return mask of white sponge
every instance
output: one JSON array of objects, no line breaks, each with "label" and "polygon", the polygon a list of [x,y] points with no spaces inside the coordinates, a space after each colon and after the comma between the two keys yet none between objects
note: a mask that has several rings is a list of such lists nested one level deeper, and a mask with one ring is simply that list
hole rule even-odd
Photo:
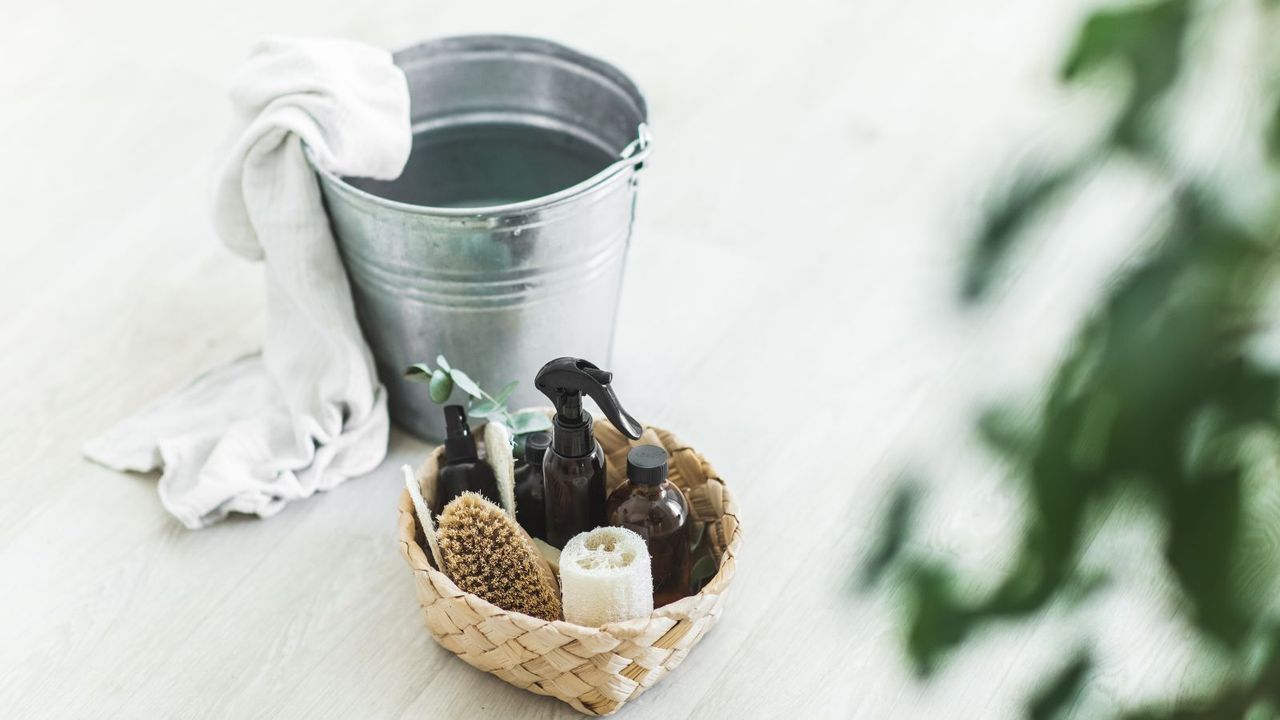
[{"label": "white sponge", "polygon": [[569,540],[561,552],[559,565],[563,595],[563,611],[566,622],[597,628],[607,623],[647,616],[653,612],[653,593],[650,557],[644,540],[632,530],[609,526],[578,534]]},{"label": "white sponge", "polygon": [[437,568],[443,570],[443,560],[438,544],[437,535],[434,522],[427,504],[421,493],[421,489],[411,467],[403,464],[402,470],[407,490],[410,494],[433,559]]},{"label": "white sponge", "polygon": [[512,436],[507,427],[499,422],[489,421],[484,427],[484,440],[487,461],[494,471],[496,478],[502,506],[512,520],[516,519],[516,511],[514,493],[514,461],[512,449]]}]

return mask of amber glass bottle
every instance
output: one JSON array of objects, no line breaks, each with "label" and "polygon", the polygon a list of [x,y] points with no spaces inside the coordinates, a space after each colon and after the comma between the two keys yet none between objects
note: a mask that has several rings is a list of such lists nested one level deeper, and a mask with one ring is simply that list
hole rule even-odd
[{"label": "amber glass bottle", "polygon": [[437,482],[437,508],[441,513],[447,504],[464,492],[477,492],[492,502],[502,505],[494,471],[488,463],[478,458],[476,444],[467,421],[465,409],[459,405],[449,405],[444,408],[447,432],[444,444],[445,451]]},{"label": "amber glass bottle", "polygon": [[546,539],[546,515],[544,495],[543,461],[552,438],[548,432],[532,432],[526,439],[523,462],[517,466],[514,491],[516,506],[517,520],[532,538]]},{"label": "amber glass bottle", "polygon": [[667,452],[656,444],[634,447],[628,454],[627,469],[628,482],[611,493],[606,504],[606,515],[609,524],[631,529],[645,539],[651,557],[655,608],[666,605],[688,595],[690,587],[690,528],[688,502],[681,490],[667,480]]}]

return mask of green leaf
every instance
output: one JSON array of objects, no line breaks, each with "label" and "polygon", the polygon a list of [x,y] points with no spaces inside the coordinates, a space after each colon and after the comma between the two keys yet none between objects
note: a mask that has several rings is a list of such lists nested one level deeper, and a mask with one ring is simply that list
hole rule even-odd
[{"label": "green leaf", "polygon": [[516,412],[511,416],[513,433],[518,435],[551,429],[552,424],[550,418],[540,410],[532,409],[527,409]]},{"label": "green leaf", "polygon": [[907,649],[919,676],[928,677],[935,671],[945,655],[964,641],[980,622],[980,618],[959,601],[954,586],[954,579],[950,571],[940,566],[928,564],[919,564],[907,573],[909,593],[912,597],[907,642]]},{"label": "green leaf", "polygon": [[471,417],[482,418],[489,418],[494,415],[498,415],[505,414],[502,408],[490,400],[485,399],[483,400],[473,401],[469,409],[468,413]]},{"label": "green leaf", "polygon": [[520,381],[514,380],[504,386],[495,397],[496,402],[499,404],[504,404],[518,386]]},{"label": "green leaf", "polygon": [[484,399],[485,395],[477,383],[473,380],[463,371],[456,368],[449,370],[449,374],[455,384],[467,394],[477,399]]},{"label": "green leaf", "polygon": [[1124,106],[1113,127],[1111,141],[1118,145],[1134,149],[1147,149],[1147,136],[1140,125],[1146,114],[1178,78],[1181,68],[1183,42],[1189,18],[1189,0],[1164,0],[1096,12],[1088,18],[1062,68],[1061,77],[1070,82],[1099,67],[1113,64],[1122,67],[1131,77]]},{"label": "green leaf", "polygon": [[443,354],[437,356],[436,360],[438,367],[442,369],[447,372],[451,372],[452,368],[448,362]]},{"label": "green leaf", "polygon": [[1219,639],[1234,649],[1245,640],[1252,620],[1232,581],[1240,548],[1241,476],[1238,469],[1228,469],[1193,482],[1170,482],[1167,491],[1169,531],[1165,552],[1170,568],[1195,610],[1191,615],[1198,627],[1208,635]]},{"label": "green leaf", "polygon": [[709,554],[701,556],[694,564],[690,571],[690,581],[691,589],[695,592],[699,591],[706,582],[713,578],[717,570],[717,564],[714,558]]},{"label": "green leaf", "polygon": [[962,281],[961,296],[965,302],[976,302],[984,299],[999,274],[1012,250],[1023,237],[1025,228],[1054,202],[1076,177],[1078,170],[1074,166],[1044,174],[1031,171],[1021,171],[1003,196],[986,209],[977,237],[972,241],[970,253]]},{"label": "green leaf", "polygon": [[907,541],[911,523],[918,501],[919,492],[915,484],[907,483],[898,486],[895,490],[876,548],[870,555],[870,559],[862,570],[862,586],[868,589],[880,580],[886,570],[898,559]]},{"label": "green leaf", "polygon": [[405,369],[403,375],[406,379],[417,382],[430,383],[434,371],[430,366],[425,363],[417,363]]},{"label": "green leaf", "polygon": [[453,384],[449,374],[438,368],[430,377],[429,394],[432,401],[438,404],[443,404],[448,400],[453,391]]},{"label": "green leaf", "polygon": [[1048,682],[1038,689],[1028,706],[1026,716],[1031,720],[1051,720],[1063,716],[1080,692],[1093,664],[1088,653],[1081,650],[1069,664],[1064,667]]}]

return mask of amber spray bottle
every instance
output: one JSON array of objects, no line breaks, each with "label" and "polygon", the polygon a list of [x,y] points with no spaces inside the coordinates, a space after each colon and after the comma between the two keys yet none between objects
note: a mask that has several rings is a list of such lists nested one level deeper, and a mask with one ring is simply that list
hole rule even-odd
[{"label": "amber spray bottle", "polygon": [[655,609],[687,596],[690,589],[690,515],[688,502],[682,491],[668,480],[668,455],[664,448],[656,445],[641,445],[631,449],[627,458],[627,482],[609,495],[606,508],[608,524],[633,530],[647,542],[651,562]]},{"label": "amber spray bottle", "polygon": [[552,443],[543,459],[544,497],[546,516],[546,542],[561,550],[573,536],[606,524],[605,501],[605,476],[606,458],[592,431],[593,421],[590,413],[581,406],[583,393],[589,395],[621,433],[637,440],[644,428],[620,406],[611,386],[612,374],[583,359],[562,357],[548,362],[537,374],[534,385],[553,402],[556,412],[553,421]]}]

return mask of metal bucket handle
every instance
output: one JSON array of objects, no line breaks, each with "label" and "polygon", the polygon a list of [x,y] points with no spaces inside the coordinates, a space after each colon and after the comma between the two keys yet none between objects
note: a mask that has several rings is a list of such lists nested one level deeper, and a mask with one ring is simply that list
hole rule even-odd
[{"label": "metal bucket handle", "polygon": [[644,162],[650,151],[651,135],[646,123],[640,123],[637,129],[637,137],[625,146],[619,155],[619,160],[614,163],[599,174],[602,177],[609,176],[626,167],[632,167],[637,171],[643,169]]}]

